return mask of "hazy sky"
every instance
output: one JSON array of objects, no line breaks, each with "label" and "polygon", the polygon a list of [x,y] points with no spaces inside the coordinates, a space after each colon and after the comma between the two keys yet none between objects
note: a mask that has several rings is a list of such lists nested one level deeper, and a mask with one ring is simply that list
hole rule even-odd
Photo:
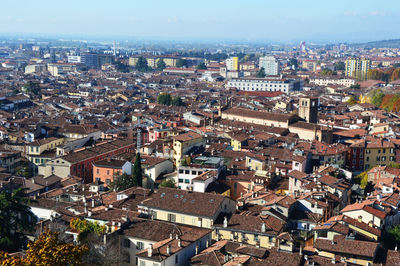
[{"label": "hazy sky", "polygon": [[147,37],[158,37],[167,39],[182,38],[233,38],[239,40],[259,39],[285,42],[298,40],[315,41],[353,41],[400,38],[400,0],[274,0],[171,0],[68,0],[64,1],[48,0],[0,0],[0,33],[41,33],[48,34]]}]

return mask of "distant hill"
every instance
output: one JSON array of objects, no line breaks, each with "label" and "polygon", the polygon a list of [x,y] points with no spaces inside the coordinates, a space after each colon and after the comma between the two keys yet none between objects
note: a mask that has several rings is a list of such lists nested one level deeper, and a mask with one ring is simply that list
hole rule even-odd
[{"label": "distant hill", "polygon": [[360,48],[400,48],[400,39],[394,39],[390,40],[385,40],[375,41],[364,43],[359,43],[350,45],[350,46]]}]

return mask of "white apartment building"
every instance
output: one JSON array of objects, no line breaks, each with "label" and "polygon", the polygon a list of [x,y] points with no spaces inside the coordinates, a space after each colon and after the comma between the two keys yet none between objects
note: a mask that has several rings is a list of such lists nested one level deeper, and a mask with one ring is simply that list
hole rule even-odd
[{"label": "white apartment building", "polygon": [[337,85],[347,87],[351,87],[349,86],[355,85],[356,81],[355,79],[349,78],[341,78],[323,77],[318,77],[316,78],[310,78],[310,83],[312,83],[320,86]]},{"label": "white apartment building", "polygon": [[264,56],[259,59],[259,69],[264,68],[265,73],[267,76],[274,75],[278,75],[279,73],[279,62],[275,57],[271,56]]},{"label": "white apartment building", "polygon": [[302,90],[304,82],[301,80],[285,79],[263,78],[236,78],[231,80],[226,84],[226,88],[236,88],[243,91],[280,91],[285,93],[289,93],[296,90]]},{"label": "white apartment building", "polygon": [[77,56],[73,55],[75,56],[68,56],[68,63],[81,63],[81,56]]}]

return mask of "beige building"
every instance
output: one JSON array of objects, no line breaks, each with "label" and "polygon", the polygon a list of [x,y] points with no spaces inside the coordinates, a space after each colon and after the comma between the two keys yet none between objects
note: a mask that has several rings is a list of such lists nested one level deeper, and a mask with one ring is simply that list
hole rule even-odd
[{"label": "beige building", "polygon": [[234,213],[236,206],[236,202],[224,196],[217,194],[195,192],[169,188],[161,188],[145,201],[139,204],[138,205],[139,212],[144,216],[151,217],[156,220],[166,221],[198,227],[208,228],[212,228],[216,220],[221,213]]}]

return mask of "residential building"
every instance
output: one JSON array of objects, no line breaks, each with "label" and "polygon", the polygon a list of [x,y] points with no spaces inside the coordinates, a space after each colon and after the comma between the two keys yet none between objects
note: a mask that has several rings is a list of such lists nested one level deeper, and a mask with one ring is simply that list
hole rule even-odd
[{"label": "residential building", "polygon": [[169,188],[160,188],[146,200],[137,205],[142,216],[148,217],[152,217],[152,219],[166,221],[204,228],[212,228],[216,220],[220,214],[230,214],[234,212],[236,207],[235,201],[221,195],[210,193],[202,193]]},{"label": "residential building", "polygon": [[226,67],[228,71],[238,71],[239,69],[239,61],[238,57],[231,57],[225,60]]},{"label": "residential building", "polygon": [[182,164],[182,159],[184,159],[184,155],[186,155],[192,151],[197,148],[204,147],[205,147],[205,141],[202,135],[199,134],[194,132],[190,132],[179,135],[173,137],[174,162],[177,167],[178,167]]},{"label": "residential building", "polygon": [[370,68],[371,63],[370,59],[362,58],[350,58],[345,61],[345,75],[349,77],[353,77],[359,80],[366,80],[368,71]]},{"label": "residential building", "polygon": [[268,76],[278,75],[279,73],[279,61],[273,56],[263,56],[265,57],[260,57],[259,62],[259,69],[264,68],[265,74]]},{"label": "residential building", "polygon": [[303,80],[284,79],[276,78],[246,78],[234,78],[228,81],[225,88],[235,88],[242,91],[280,91],[289,94],[293,91],[299,91],[303,90],[303,84],[304,84]]},{"label": "residential building", "polygon": [[99,181],[103,182],[106,186],[110,186],[116,177],[123,174],[131,175],[132,171],[132,166],[131,162],[125,160],[108,158],[107,159],[101,160],[93,163],[93,182]]}]

